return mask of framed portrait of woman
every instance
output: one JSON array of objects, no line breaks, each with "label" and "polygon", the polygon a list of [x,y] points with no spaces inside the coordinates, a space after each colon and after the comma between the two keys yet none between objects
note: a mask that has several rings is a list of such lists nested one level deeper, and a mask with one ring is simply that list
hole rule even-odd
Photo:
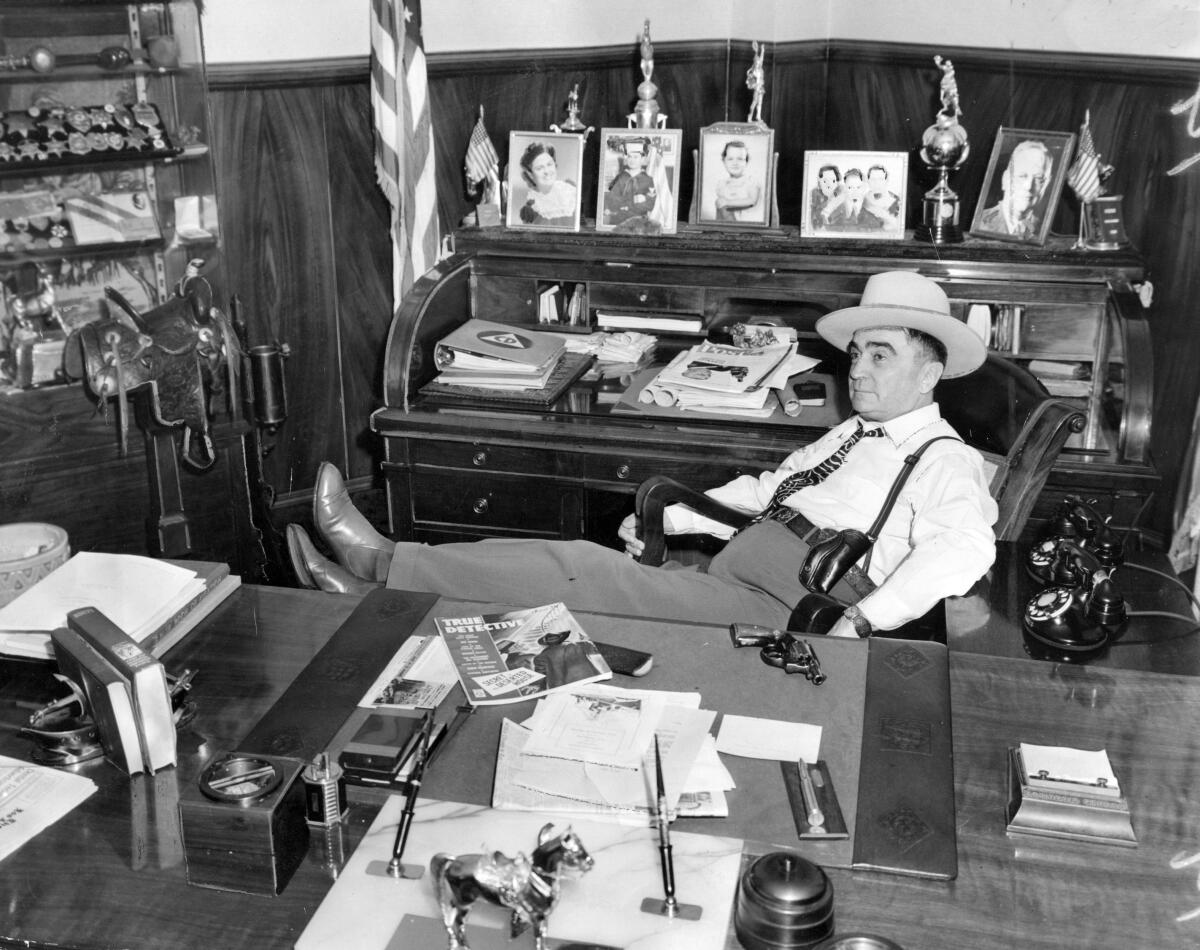
[{"label": "framed portrait of woman", "polygon": [[990,239],[1040,245],[1045,243],[1063,187],[1076,137],[1074,133],[1017,129],[1001,127],[998,131],[969,234]]},{"label": "framed portrait of woman", "polygon": [[580,229],[581,203],[580,186],[582,170],[583,138],[573,133],[525,132],[515,131],[510,133],[507,175],[508,203],[506,221],[508,227],[516,229],[541,229],[575,231]]},{"label": "framed portrait of woman", "polygon": [[774,130],[755,124],[719,123],[700,129],[695,223],[703,227],[724,228],[765,228],[771,226],[774,203]]},{"label": "framed portrait of woman", "polygon": [[821,150],[805,152],[803,179],[805,199],[801,224],[801,236],[888,240],[899,240],[905,238],[905,217],[908,170],[908,154],[903,152]]},{"label": "framed portrait of woman", "polygon": [[640,234],[674,234],[677,230],[679,167],[682,131],[665,129],[645,130],[606,128],[602,130],[597,202],[596,229],[600,231],[618,231]]}]

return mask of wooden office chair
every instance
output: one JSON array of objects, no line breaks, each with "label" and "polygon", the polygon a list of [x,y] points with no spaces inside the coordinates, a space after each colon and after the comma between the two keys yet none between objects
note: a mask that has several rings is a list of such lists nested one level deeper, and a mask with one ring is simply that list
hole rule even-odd
[{"label": "wooden office chair", "polygon": [[[990,490],[1000,510],[995,529],[997,540],[1018,540],[1058,454],[1072,433],[1082,431],[1087,416],[1077,405],[1051,397],[1040,381],[1022,367],[990,353],[984,365],[972,375],[939,383],[937,395],[943,416],[967,442],[979,450],[991,472]],[[682,501],[704,516],[738,529],[750,521],[750,516],[722,504],[695,490],[665,476],[653,476],[640,484],[635,501],[645,547],[639,562],[658,565],[666,559],[666,537],[663,528],[663,510],[669,505]],[[937,617],[926,616],[909,628],[908,636],[927,635],[940,623]]]}]

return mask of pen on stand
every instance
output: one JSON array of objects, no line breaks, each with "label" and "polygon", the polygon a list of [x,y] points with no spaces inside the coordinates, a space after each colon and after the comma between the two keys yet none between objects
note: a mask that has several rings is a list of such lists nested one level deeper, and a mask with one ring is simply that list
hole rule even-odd
[{"label": "pen on stand", "polygon": [[672,850],[670,840],[668,808],[659,742],[656,734],[655,739],[655,756],[657,791],[657,820],[659,839],[659,847],[665,896],[665,913],[669,916],[675,916],[677,911]]},{"label": "pen on stand", "polygon": [[805,761],[802,757],[798,762],[802,795],[807,814],[806,819],[811,828],[820,828],[824,826],[825,820],[824,814],[820,809],[816,793],[808,767]]},{"label": "pen on stand", "polygon": [[428,761],[429,745],[433,722],[433,710],[425,714],[415,760],[408,782],[409,786],[404,807],[400,817],[393,849],[393,854],[387,868],[388,874],[394,877],[418,878],[423,872],[423,867],[406,868],[401,862],[414,815],[424,771]]}]

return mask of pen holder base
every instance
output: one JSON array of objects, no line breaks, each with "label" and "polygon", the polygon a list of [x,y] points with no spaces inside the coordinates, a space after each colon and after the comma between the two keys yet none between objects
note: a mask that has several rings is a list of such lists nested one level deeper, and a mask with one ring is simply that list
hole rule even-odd
[{"label": "pen holder base", "polygon": [[679,903],[670,904],[663,898],[649,898],[642,899],[641,912],[680,920],[695,921],[701,919],[703,909],[700,905]]},{"label": "pen holder base", "polygon": [[367,866],[366,871],[368,875],[388,877],[398,880],[417,880],[422,878],[426,870],[424,865],[408,863],[401,863],[394,872],[392,862],[382,861],[370,861]]}]

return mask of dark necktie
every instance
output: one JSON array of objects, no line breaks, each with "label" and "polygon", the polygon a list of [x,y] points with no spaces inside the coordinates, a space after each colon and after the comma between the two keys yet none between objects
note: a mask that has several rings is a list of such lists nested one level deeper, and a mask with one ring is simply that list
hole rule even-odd
[{"label": "dark necktie", "polygon": [[856,428],[831,455],[811,468],[796,472],[780,483],[767,507],[751,523],[756,523],[774,516],[784,509],[786,500],[803,488],[819,484],[825,480],[844,463],[845,459],[854,446],[863,438],[884,436],[884,430],[881,426],[870,430],[865,430],[860,419]]}]

